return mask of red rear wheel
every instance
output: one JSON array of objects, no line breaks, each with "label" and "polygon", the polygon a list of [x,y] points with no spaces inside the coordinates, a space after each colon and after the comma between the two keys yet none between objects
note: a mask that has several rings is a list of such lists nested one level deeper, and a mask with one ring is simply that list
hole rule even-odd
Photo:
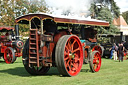
[{"label": "red rear wheel", "polygon": [[99,52],[97,51],[93,51],[91,57],[90,61],[91,59],[90,63],[89,61],[91,71],[94,72],[98,72],[100,70],[101,64],[101,56]]},{"label": "red rear wheel", "polygon": [[13,48],[9,47],[8,46],[5,50],[4,55],[4,59],[7,64],[13,63],[16,59],[15,54]]},{"label": "red rear wheel", "polygon": [[73,35],[66,35],[62,37],[61,37],[57,43],[56,47],[55,58],[56,64],[59,71],[63,76],[73,76],[77,75],[80,71],[82,67],[83,61],[83,50],[82,45],[78,37]]}]

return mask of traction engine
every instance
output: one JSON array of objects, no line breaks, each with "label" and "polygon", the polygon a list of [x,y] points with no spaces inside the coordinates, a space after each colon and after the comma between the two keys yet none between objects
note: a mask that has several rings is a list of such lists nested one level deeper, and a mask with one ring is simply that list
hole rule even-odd
[{"label": "traction engine", "polygon": [[[97,42],[93,41],[90,43],[87,39],[86,41],[85,34],[89,31],[83,31],[83,29],[85,29],[86,25],[97,25],[108,26],[108,24],[107,22],[86,20],[80,20],[62,17],[55,17],[51,15],[43,14],[29,14],[20,17],[16,19],[16,22],[22,24],[29,24],[30,29],[29,33],[30,32],[29,38],[26,42],[23,49],[22,56],[23,64],[27,72],[31,74],[32,75],[41,75],[45,74],[49,71],[50,67],[57,67],[58,71],[64,76],[74,76],[78,74],[81,70],[83,63],[83,62],[86,58],[89,63],[92,71],[93,72],[97,72],[100,70],[101,64],[101,56],[103,52],[102,53],[101,47],[94,44]],[[74,29],[76,28],[77,30]]]},{"label": "traction engine", "polygon": [[0,33],[1,31],[0,40],[0,56],[2,59],[2,56],[7,64],[14,63],[16,60],[16,58],[22,56],[22,53],[21,53],[23,46],[23,41],[19,39],[19,29],[17,24],[15,27],[15,36],[14,33],[14,28],[12,27],[0,27]]}]

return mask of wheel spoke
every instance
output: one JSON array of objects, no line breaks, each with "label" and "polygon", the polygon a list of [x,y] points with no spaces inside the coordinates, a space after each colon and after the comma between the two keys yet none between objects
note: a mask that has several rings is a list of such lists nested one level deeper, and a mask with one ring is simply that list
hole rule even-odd
[{"label": "wheel spoke", "polygon": [[72,71],[76,72],[77,68],[76,64],[73,64],[72,62],[72,64],[73,68],[72,66]]},{"label": "wheel spoke", "polygon": [[69,53],[65,51],[64,53],[65,57],[67,55],[69,55]]},{"label": "wheel spoke", "polygon": [[74,44],[76,43],[76,39],[75,39],[72,44],[71,46],[71,50],[73,50]]},{"label": "wheel spoke", "polygon": [[78,58],[74,58],[75,62],[80,61],[80,59]]},{"label": "wheel spoke", "polygon": [[77,49],[76,47],[76,49],[71,52],[74,53],[80,50],[79,46]]},{"label": "wheel spoke", "polygon": [[68,55],[65,59],[64,57],[64,61],[68,60],[69,59]]},{"label": "wheel spoke", "polygon": [[65,46],[66,49],[64,50],[68,51],[71,50],[67,47],[69,46]]},{"label": "wheel spoke", "polygon": [[68,45],[69,50],[71,50],[71,47],[70,40],[67,45]]},{"label": "wheel spoke", "polygon": [[75,55],[75,59],[74,57],[75,61],[76,62],[80,62],[80,59],[78,55],[76,53]]},{"label": "wheel spoke", "polygon": [[70,60],[66,61],[65,60],[65,64],[68,68],[69,66],[69,62]]}]

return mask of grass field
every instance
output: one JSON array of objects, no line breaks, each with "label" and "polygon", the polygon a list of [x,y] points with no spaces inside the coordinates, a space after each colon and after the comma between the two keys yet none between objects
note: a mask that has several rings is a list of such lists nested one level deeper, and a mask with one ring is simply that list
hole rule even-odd
[{"label": "grass field", "polygon": [[74,77],[62,77],[59,73],[56,68],[51,68],[47,74],[42,76],[32,76],[26,72],[26,71],[23,66],[21,59],[21,57],[17,59],[17,61],[13,64],[7,64],[1,60],[0,61],[0,85],[128,85],[128,60],[124,60],[124,62],[120,62],[107,59],[102,59],[102,65],[100,71],[96,73],[91,73],[89,68],[89,64],[87,64],[83,65],[81,72],[76,76]]}]

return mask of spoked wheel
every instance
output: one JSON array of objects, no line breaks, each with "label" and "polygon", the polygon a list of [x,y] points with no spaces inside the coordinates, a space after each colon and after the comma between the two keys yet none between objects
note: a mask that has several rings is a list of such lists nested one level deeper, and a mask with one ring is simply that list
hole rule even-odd
[{"label": "spoked wheel", "polygon": [[90,68],[92,72],[98,72],[100,70],[101,64],[101,56],[99,52],[97,51],[93,51],[91,57],[89,64],[90,64]]},{"label": "spoked wheel", "polygon": [[47,73],[49,71],[50,67],[46,67],[42,66],[38,67],[33,65],[30,67],[29,66],[29,60],[28,62],[29,58],[29,39],[28,39],[25,44],[24,47],[22,55],[24,67],[25,67],[26,71],[32,75],[43,75]]},{"label": "spoked wheel", "polygon": [[15,54],[13,48],[9,47],[8,46],[5,50],[4,55],[4,59],[7,64],[14,63],[14,62],[16,59]]},{"label": "spoked wheel", "polygon": [[92,51],[95,51],[96,50],[100,52],[101,56],[103,56],[104,48],[101,46],[99,46],[97,45],[93,47]]},{"label": "spoked wheel", "polygon": [[82,67],[83,61],[83,49],[80,41],[78,37],[74,35],[64,35],[66,36],[62,36],[57,43],[56,47],[55,58],[56,65],[60,73],[64,76],[73,76],[77,75],[80,71]]}]

